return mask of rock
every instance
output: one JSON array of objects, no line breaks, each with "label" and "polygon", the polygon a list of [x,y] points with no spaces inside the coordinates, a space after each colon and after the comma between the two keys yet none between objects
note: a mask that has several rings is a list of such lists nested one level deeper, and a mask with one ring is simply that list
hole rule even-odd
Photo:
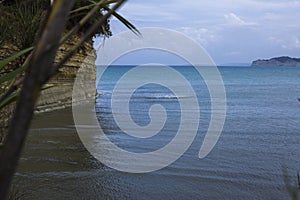
[{"label": "rock", "polygon": [[[92,44],[92,40],[85,43],[81,49],[60,69],[58,74],[50,80],[46,86],[53,86],[50,88],[42,91],[36,106],[35,113],[48,112],[53,110],[62,109],[68,107],[72,105],[72,101],[79,102],[84,100],[81,99],[72,99],[73,84],[79,69],[88,73],[80,73],[85,75],[83,75],[82,80],[89,80],[95,84],[96,78],[96,68],[95,64],[96,56],[95,50],[93,48]],[[9,123],[14,111],[15,104],[13,104],[1,110],[0,115],[0,145],[3,140],[6,134]],[[68,41],[63,45],[58,50],[55,62],[58,62],[63,56],[66,53],[80,40],[80,36],[76,36]],[[8,46],[4,46],[5,48],[4,50],[2,46],[0,49],[0,57],[4,58],[10,55],[6,55],[9,50],[14,53],[18,51],[14,48],[9,48]],[[96,92],[94,88],[82,90],[85,97],[90,97],[96,94]]]},{"label": "rock", "polygon": [[[96,77],[96,64],[95,66],[96,55],[95,51],[92,46],[92,41],[86,43],[83,47],[84,50],[80,50],[60,69],[58,74],[54,77],[51,80],[48,84],[53,86],[52,88],[42,91],[36,108],[41,112],[57,109],[64,107],[68,107],[72,105],[72,102],[76,103],[77,102],[84,101],[84,99],[72,99],[72,94],[74,81],[77,75],[83,80],[92,81],[95,85]],[[76,37],[59,48],[56,59],[56,62],[63,57],[64,54],[71,49],[80,38]],[[81,91],[83,92],[85,97],[90,97],[95,95],[96,91],[91,88],[85,89]]]},{"label": "rock", "polygon": [[260,59],[255,61],[253,61],[251,66],[279,66],[296,67],[300,67],[300,58],[293,58],[286,56],[281,56],[283,57],[278,57],[265,60]]}]

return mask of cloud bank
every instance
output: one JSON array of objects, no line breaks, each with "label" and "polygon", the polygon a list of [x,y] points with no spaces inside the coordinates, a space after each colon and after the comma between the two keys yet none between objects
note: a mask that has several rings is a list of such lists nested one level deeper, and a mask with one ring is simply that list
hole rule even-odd
[{"label": "cloud bank", "polygon": [[[191,37],[205,47],[214,60],[219,64],[238,62],[250,62],[255,59],[260,58],[267,58],[282,55],[286,55],[296,57],[300,57],[300,28],[299,24],[300,14],[300,0],[287,0],[283,1],[275,0],[245,0],[241,1],[233,0],[214,0],[208,1],[190,0],[186,1],[182,0],[168,0],[162,1],[154,0],[148,1],[132,0],[125,4],[119,12],[138,27],[162,27],[174,29],[184,33]],[[112,19],[112,28],[114,33],[127,29],[118,22]]]}]

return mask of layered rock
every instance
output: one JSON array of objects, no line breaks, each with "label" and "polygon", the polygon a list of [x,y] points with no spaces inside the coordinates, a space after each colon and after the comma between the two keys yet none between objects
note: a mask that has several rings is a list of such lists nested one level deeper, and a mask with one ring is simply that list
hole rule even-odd
[{"label": "layered rock", "polygon": [[[84,74],[83,80],[87,80],[95,83],[96,79],[96,67],[95,65],[96,55],[92,45],[92,41],[90,41],[85,43],[81,49],[60,69],[58,74],[49,81],[45,86],[50,88],[43,90],[37,104],[35,112],[44,112],[51,111],[57,109],[61,109],[72,105],[72,95],[73,85],[78,71],[80,68],[81,74]],[[11,105],[0,111],[0,143],[2,141],[9,124],[9,120],[13,114],[14,109],[15,105]],[[79,37],[76,37],[69,41],[60,47],[57,53],[56,62],[62,58],[79,40]],[[7,56],[17,51],[14,49],[7,48],[0,50],[0,53],[4,59]],[[83,90],[84,95],[88,96],[95,95],[95,91],[93,87],[89,90]],[[82,99],[74,99],[73,101],[82,101]]]},{"label": "layered rock", "polygon": [[[95,51],[92,46],[92,42],[91,41],[84,44],[82,48],[60,69],[58,74],[50,80],[48,84],[45,85],[45,87],[49,87],[51,88],[42,91],[38,103],[36,107],[36,112],[41,112],[50,111],[55,109],[59,109],[71,106],[72,100],[72,93],[74,81],[77,75],[79,69],[80,69],[80,73],[85,75],[84,80],[91,81],[95,83],[96,79],[96,67],[95,65],[96,55]],[[56,61],[60,60],[75,44],[80,38],[76,38],[67,42],[62,46],[59,49],[57,54]],[[83,92],[88,96],[95,95],[95,90],[84,90]],[[75,100],[79,102],[79,99]]]}]

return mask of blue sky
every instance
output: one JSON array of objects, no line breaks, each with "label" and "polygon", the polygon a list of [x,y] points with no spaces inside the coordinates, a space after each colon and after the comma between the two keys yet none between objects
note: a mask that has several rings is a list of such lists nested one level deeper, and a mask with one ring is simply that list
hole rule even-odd
[{"label": "blue sky", "polygon": [[[260,58],[268,58],[276,56],[287,55],[293,57],[300,57],[300,0],[286,0],[282,1],[276,0],[194,0],[166,0],[162,1],[154,0],[145,1],[139,0],[129,0],[118,12],[139,28],[146,27],[161,27],[173,29],[181,32],[191,37],[204,47],[217,64],[238,63],[250,63],[254,60]],[[112,30],[114,34],[127,29],[121,23],[112,18],[111,25]]]}]

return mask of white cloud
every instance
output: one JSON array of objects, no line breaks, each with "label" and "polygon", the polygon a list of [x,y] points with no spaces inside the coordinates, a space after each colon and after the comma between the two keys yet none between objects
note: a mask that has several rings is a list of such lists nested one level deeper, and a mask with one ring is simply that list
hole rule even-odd
[{"label": "white cloud", "polygon": [[146,3],[142,2],[144,3],[130,3],[126,4],[121,8],[119,12],[125,17],[129,19],[139,20],[155,22],[168,21],[173,20],[177,20],[182,19],[182,15],[181,17],[176,14],[178,13],[171,11],[173,10],[168,9],[163,5],[159,6],[153,3],[153,4]]},{"label": "white cloud", "polygon": [[284,0],[286,1],[278,0],[269,0],[265,1],[257,0],[245,0],[245,3],[258,9],[273,10],[280,10],[288,8],[300,8],[300,1],[298,0]]},{"label": "white cloud", "polygon": [[237,51],[231,51],[233,52],[224,53],[228,56],[237,56],[241,54],[241,52]]},{"label": "white cloud", "polygon": [[224,16],[226,20],[229,25],[240,26],[245,26],[258,25],[255,23],[251,22],[247,22],[243,20],[238,16],[234,13],[228,13],[230,14],[225,14]]},{"label": "white cloud", "polygon": [[226,20],[227,20],[229,24],[238,25],[245,25],[246,23],[245,21],[241,20],[238,16],[233,13],[229,13],[231,14],[225,14],[224,16]]},{"label": "white cloud", "polygon": [[[136,0],[130,0],[119,11],[124,17],[135,24],[138,28],[147,26],[171,28],[182,32],[196,40],[208,49],[210,53],[216,56],[214,59],[218,62],[230,62],[234,60],[225,61],[227,55],[229,59],[235,59],[244,62],[247,57],[250,59],[265,52],[271,54],[287,54],[291,52],[300,56],[300,28],[299,24],[300,14],[300,0],[212,0],[208,1],[194,0],[167,0],[163,1],[157,0],[146,1]],[[120,25],[113,20],[112,27],[115,33],[127,29]],[[231,52],[226,55],[222,52]]]},{"label": "white cloud", "polygon": [[296,48],[300,48],[300,41],[296,36],[295,39],[294,43]]},{"label": "white cloud", "polygon": [[201,44],[205,46],[212,42],[214,42],[218,40],[220,38],[211,30],[206,29],[208,28],[189,27],[181,27],[177,29],[178,31],[182,32],[188,36],[201,43],[199,44]]},{"label": "white cloud", "polygon": [[270,36],[268,39],[270,42],[276,45],[279,45],[281,48],[291,50],[299,50],[300,48],[300,42],[299,38],[295,36],[283,38],[284,39],[273,36]]}]

